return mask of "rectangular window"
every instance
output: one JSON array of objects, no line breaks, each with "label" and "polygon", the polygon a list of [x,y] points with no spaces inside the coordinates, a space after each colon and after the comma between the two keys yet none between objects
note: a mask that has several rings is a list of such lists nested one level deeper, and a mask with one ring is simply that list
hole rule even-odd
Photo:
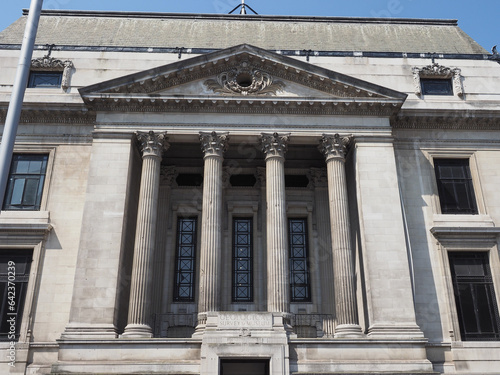
[{"label": "rectangular window", "polygon": [[442,214],[476,214],[478,213],[468,159],[434,159],[434,164],[441,209]]},{"label": "rectangular window", "polygon": [[59,88],[61,87],[63,71],[31,71],[30,74],[28,84],[28,88]]},{"label": "rectangular window", "polygon": [[453,95],[453,89],[451,79],[439,79],[421,78],[420,83],[421,81],[421,89],[423,95]]},{"label": "rectangular window", "polygon": [[253,302],[253,227],[251,218],[233,218],[233,270],[232,268],[233,279],[232,298],[233,302]]},{"label": "rectangular window", "polygon": [[1,320],[0,325],[0,341],[14,341],[18,340],[21,323],[25,297],[28,284],[30,268],[32,259],[32,250],[0,250],[0,316]]},{"label": "rectangular window", "polygon": [[310,289],[310,283],[308,267],[308,246],[307,223],[307,219],[289,219],[289,228],[290,266],[290,276],[291,298],[291,302],[311,302]]},{"label": "rectangular window", "polygon": [[40,210],[40,207],[48,160],[48,155],[24,154],[14,154],[12,160],[10,172],[6,190],[5,199],[3,207],[4,210]]},{"label": "rectangular window", "polygon": [[175,270],[174,293],[174,301],[179,302],[194,302],[195,271],[197,228],[197,218],[178,218],[177,229],[176,257]]},{"label": "rectangular window", "polygon": [[457,310],[462,340],[465,341],[475,341],[500,340],[500,321],[492,277],[488,257],[488,253],[482,252],[449,252],[449,258]]}]

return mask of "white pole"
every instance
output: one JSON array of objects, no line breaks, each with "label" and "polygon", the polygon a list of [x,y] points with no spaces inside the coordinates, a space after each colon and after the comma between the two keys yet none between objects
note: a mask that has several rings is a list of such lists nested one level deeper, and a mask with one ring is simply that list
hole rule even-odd
[{"label": "white pole", "polygon": [[27,82],[30,70],[31,60],[35,42],[43,0],[31,0],[30,8],[22,44],[20,57],[8,110],[0,147],[0,206],[4,201],[5,192],[9,174],[13,151],[19,121]]}]

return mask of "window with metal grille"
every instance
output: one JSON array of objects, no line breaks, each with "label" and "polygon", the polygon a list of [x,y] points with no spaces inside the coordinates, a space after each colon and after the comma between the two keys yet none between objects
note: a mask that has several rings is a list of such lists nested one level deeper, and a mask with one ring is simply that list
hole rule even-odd
[{"label": "window with metal grille", "polygon": [[449,256],[455,299],[459,322],[462,340],[467,341],[475,341],[500,340],[500,320],[494,287],[488,257],[488,253],[482,252],[450,252]]},{"label": "window with metal grille", "polygon": [[0,257],[0,341],[16,341],[19,337],[19,332],[21,325],[23,308],[29,279],[29,275],[32,258],[32,250],[0,250]]},{"label": "window with metal grille", "polygon": [[469,159],[434,159],[434,164],[441,209],[442,214],[476,214],[478,213],[474,191],[469,165]]},{"label": "window with metal grille", "polygon": [[14,154],[12,160],[9,177],[6,190],[5,199],[3,207],[4,210],[40,210],[41,201],[47,166],[48,155],[24,154]]},{"label": "window with metal grille", "polygon": [[194,302],[195,271],[196,249],[197,218],[192,217],[190,218],[178,218],[177,229],[176,256],[174,290],[174,301],[179,302]]},{"label": "window with metal grille", "polygon": [[311,302],[310,289],[310,281],[308,267],[308,246],[307,223],[307,219],[298,218],[300,219],[289,219],[289,236],[290,258],[289,262],[290,266],[290,277],[291,299],[292,302]]},{"label": "window with metal grille", "polygon": [[63,71],[31,71],[30,74],[27,88],[59,88],[61,87]]},{"label": "window with metal grille", "polygon": [[253,222],[252,218],[233,218],[233,265],[232,272],[233,276],[232,299],[233,302],[253,302]]},{"label": "window with metal grille", "polygon": [[421,85],[422,94],[427,95],[453,95],[453,88],[451,78],[447,79],[422,78],[420,79]]}]

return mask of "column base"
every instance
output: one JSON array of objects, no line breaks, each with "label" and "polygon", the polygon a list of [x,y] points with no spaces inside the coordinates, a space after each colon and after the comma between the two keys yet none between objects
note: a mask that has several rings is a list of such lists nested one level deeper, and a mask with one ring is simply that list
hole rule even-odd
[{"label": "column base", "polygon": [[203,335],[205,332],[207,324],[207,313],[200,313],[199,312],[197,320],[198,319],[195,331],[192,336],[193,337],[198,337],[203,336]]},{"label": "column base", "polygon": [[152,330],[150,326],[143,324],[128,324],[125,328],[124,332],[121,336],[121,337],[128,338],[152,338],[153,336]]},{"label": "column base", "polygon": [[335,327],[335,332],[334,336],[335,338],[339,338],[362,337],[363,333],[361,327],[357,324],[342,324]]}]

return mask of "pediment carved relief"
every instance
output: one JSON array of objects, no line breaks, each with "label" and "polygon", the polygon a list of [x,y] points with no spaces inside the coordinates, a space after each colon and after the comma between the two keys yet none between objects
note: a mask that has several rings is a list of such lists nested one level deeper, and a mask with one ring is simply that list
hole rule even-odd
[{"label": "pediment carved relief", "polygon": [[273,76],[258,69],[253,68],[248,61],[243,61],[240,65],[225,72],[220,73],[215,79],[206,80],[204,84],[209,90],[222,95],[233,95],[237,94],[245,96],[250,95],[275,95],[286,86],[282,81],[275,80]]}]

